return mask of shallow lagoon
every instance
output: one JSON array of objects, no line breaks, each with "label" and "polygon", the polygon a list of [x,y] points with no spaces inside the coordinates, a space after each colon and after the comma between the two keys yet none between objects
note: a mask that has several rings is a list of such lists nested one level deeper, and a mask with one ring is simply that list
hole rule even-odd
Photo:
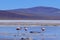
[{"label": "shallow lagoon", "polygon": [[[46,28],[44,32],[41,31],[41,27],[43,26],[39,26],[33,27],[29,26],[28,28],[27,35],[28,33],[29,35],[23,36],[25,37],[32,37],[33,39],[34,40],[59,40],[60,38],[60,27],[58,26],[44,26],[42,27]],[[0,26],[0,38],[4,38],[13,39],[15,38],[14,35],[10,35],[12,34],[16,34],[17,36],[17,30],[16,29],[18,26]],[[21,33],[19,34],[26,33],[24,30],[24,26],[19,26],[22,27],[22,28],[19,32]],[[30,34],[29,33],[30,31],[34,31],[41,32],[41,33],[34,34]],[[21,34],[19,37],[19,38],[23,37]],[[31,35],[32,36],[28,36],[30,35]],[[3,34],[4,33],[6,34]],[[1,36],[1,34],[2,34],[2,35]],[[17,37],[16,38],[17,40]]]}]

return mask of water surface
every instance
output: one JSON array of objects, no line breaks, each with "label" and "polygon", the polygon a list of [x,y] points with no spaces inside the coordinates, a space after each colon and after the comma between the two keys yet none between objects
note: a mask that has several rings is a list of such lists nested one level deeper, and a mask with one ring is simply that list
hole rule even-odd
[{"label": "water surface", "polygon": [[[33,27],[29,26],[28,29],[27,33],[24,31],[24,26],[19,26],[22,27],[21,31],[20,29],[19,32],[20,34],[25,33],[29,35],[23,36],[26,37],[32,37],[33,39],[34,40],[60,40],[60,27],[58,26],[43,26],[45,29],[45,31],[43,33],[41,30],[42,26],[39,26]],[[12,39],[13,38],[14,40],[15,36],[13,35],[10,34],[16,34],[17,36],[17,30],[16,29],[18,26],[0,26],[0,38],[11,38]],[[30,31],[33,31],[40,32],[42,33],[33,34],[29,34]],[[24,37],[22,36],[24,35],[20,35],[19,38]],[[1,34],[2,32],[2,36]],[[6,34],[3,34],[4,33]],[[17,38],[17,37],[16,36],[16,38]]]}]

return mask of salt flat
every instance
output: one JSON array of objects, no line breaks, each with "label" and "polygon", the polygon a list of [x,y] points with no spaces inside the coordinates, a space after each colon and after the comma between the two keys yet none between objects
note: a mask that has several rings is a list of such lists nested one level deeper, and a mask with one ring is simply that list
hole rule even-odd
[{"label": "salt flat", "polygon": [[0,20],[0,25],[33,25],[46,26],[58,26],[59,25],[60,27],[60,20]]}]

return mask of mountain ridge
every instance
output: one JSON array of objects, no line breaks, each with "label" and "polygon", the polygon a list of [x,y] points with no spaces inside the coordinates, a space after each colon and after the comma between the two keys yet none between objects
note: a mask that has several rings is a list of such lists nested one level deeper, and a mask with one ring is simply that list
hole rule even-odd
[{"label": "mountain ridge", "polygon": [[16,20],[14,19],[19,20],[60,20],[59,16],[60,18],[60,9],[51,7],[45,7],[39,6],[41,7],[36,7],[23,9],[19,9],[9,10],[0,10],[0,20],[1,18],[3,19],[7,19]]}]

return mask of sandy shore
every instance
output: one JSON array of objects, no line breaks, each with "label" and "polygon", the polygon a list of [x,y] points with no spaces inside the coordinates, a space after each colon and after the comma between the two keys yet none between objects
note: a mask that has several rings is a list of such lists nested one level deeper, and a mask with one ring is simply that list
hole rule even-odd
[{"label": "sandy shore", "polygon": [[32,25],[36,25],[39,26],[37,25],[42,26],[55,26],[59,25],[60,27],[60,20],[0,20],[0,25],[26,25],[27,26]]},{"label": "sandy shore", "polygon": [[60,20],[0,20],[0,25],[19,25],[28,26],[32,25],[37,26],[60,26]]}]

